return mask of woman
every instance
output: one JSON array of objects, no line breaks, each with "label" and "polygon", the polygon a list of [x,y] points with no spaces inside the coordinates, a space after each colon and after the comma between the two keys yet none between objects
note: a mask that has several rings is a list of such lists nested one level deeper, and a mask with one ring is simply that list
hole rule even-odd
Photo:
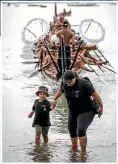
[{"label": "woman", "polygon": [[61,83],[60,87],[56,94],[52,103],[52,108],[55,108],[56,104],[56,101],[64,92],[66,97],[69,110],[68,115],[68,129],[70,134],[72,145],[72,149],[75,151],[79,150],[78,149],[78,139],[79,139],[81,150],[82,152],[86,152],[87,141],[87,137],[86,133],[87,129],[92,122],[94,118],[95,115],[93,111],[92,102],[90,96],[94,97],[94,99],[98,101],[99,107],[97,112],[100,114],[104,113],[103,112],[103,104],[101,99],[97,92],[96,93],[95,89],[90,81],[79,77],[76,74],[76,73],[69,70],[67,70],[64,74],[63,79]]}]

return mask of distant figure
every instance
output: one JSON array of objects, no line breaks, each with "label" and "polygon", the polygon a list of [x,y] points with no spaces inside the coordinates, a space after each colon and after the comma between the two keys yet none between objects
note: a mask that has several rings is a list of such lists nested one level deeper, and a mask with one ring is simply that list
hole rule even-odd
[{"label": "distant figure", "polygon": [[63,10],[59,15],[63,15],[64,17],[67,16],[71,16],[71,9],[70,11],[66,11],[65,7]]},{"label": "distant figure", "polygon": [[36,146],[37,145],[41,144],[40,143],[41,134],[42,134],[44,142],[44,143],[48,143],[48,134],[49,128],[51,125],[49,112],[53,109],[50,108],[51,103],[45,98],[49,97],[48,88],[44,86],[40,86],[37,92],[36,93],[37,96],[39,96],[39,99],[36,99],[32,108],[32,110],[30,114],[29,113],[28,117],[31,118],[35,112],[34,122],[33,120],[32,128],[33,127],[35,127],[36,134],[35,139]]},{"label": "distant figure", "polygon": [[65,20],[64,16],[63,15],[62,13],[59,17],[59,18],[55,23],[56,31],[58,31],[63,28],[63,23]]},{"label": "distant figure", "polygon": [[59,42],[59,38],[55,35],[57,34],[55,34],[51,36],[51,42],[54,43],[58,44]]},{"label": "distant figure", "polygon": [[[72,42],[72,48],[74,48],[75,44],[74,33],[70,30],[68,28],[69,24],[68,21],[64,21],[63,24],[63,29],[58,31],[56,34],[60,41],[60,44],[61,45],[61,41],[63,35],[64,37],[64,46],[65,50],[66,64],[66,69],[68,70],[70,66],[71,62],[70,61],[71,54],[70,43],[70,39]],[[62,70],[61,59],[60,60],[61,56],[61,46],[60,47],[59,50],[59,58],[58,63],[61,74],[62,74]]]}]

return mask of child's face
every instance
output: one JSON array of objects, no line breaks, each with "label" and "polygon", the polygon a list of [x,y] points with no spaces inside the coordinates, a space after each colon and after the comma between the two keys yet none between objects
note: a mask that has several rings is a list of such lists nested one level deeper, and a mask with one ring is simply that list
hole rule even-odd
[{"label": "child's face", "polygon": [[41,101],[44,101],[46,99],[47,95],[45,92],[39,92],[39,97]]}]

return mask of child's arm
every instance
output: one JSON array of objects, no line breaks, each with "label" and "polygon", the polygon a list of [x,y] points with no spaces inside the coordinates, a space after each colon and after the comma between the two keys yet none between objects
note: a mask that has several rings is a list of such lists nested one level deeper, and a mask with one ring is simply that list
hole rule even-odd
[{"label": "child's arm", "polygon": [[30,114],[29,113],[28,117],[31,118],[35,112],[33,109]]},{"label": "child's arm", "polygon": [[47,109],[49,112],[53,110],[52,108],[52,104],[49,100],[48,103]]},{"label": "child's arm", "polygon": [[[35,113],[35,102],[34,105],[33,104],[32,110],[28,116],[30,119],[33,115]],[[35,101],[36,102],[36,101]]]}]

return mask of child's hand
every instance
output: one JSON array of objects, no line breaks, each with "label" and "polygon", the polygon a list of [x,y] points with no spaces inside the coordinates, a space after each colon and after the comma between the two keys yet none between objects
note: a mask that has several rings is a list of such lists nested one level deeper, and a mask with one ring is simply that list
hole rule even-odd
[{"label": "child's hand", "polygon": [[32,113],[31,112],[28,116],[28,118],[31,118],[32,117]]},{"label": "child's hand", "polygon": [[53,110],[56,106],[56,104],[51,104],[50,108]]},{"label": "child's hand", "polygon": [[55,100],[54,99],[51,103],[50,108],[51,109],[53,110],[56,106],[57,101]]},{"label": "child's hand", "polygon": [[56,107],[56,103],[58,103],[54,100],[53,100],[50,107],[52,110]]}]

